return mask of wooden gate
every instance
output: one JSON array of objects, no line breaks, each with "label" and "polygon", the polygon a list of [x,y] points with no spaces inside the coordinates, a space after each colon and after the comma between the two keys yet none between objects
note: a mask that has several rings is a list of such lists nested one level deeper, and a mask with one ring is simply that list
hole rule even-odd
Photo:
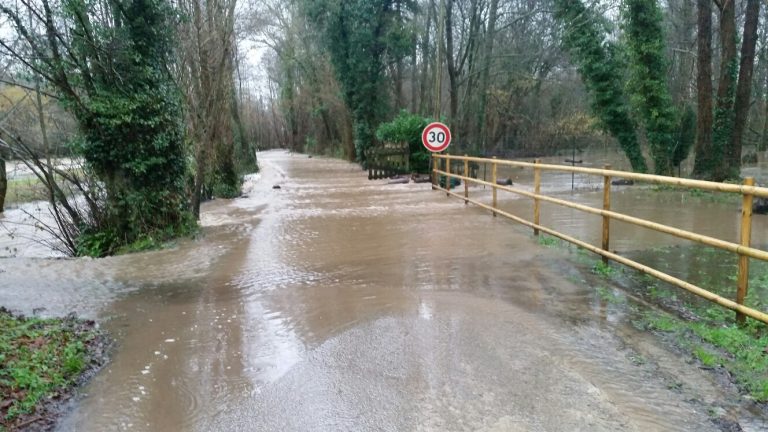
[{"label": "wooden gate", "polygon": [[369,174],[368,176],[369,180],[388,178],[398,175],[410,174],[409,160],[410,156],[408,143],[403,142],[401,143],[382,143],[366,150],[366,158]]}]

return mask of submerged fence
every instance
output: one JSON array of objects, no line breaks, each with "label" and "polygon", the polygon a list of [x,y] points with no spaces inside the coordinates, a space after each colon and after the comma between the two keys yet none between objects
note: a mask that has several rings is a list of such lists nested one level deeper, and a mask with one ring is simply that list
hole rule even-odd
[{"label": "submerged fence", "polygon": [[[602,169],[543,164],[538,160],[533,163],[507,160],[434,154],[433,173],[433,189],[444,191],[447,195],[463,199],[465,203],[472,203],[493,212],[493,216],[501,215],[533,229],[535,235],[544,232],[602,256],[604,262],[612,260],[662,280],[736,312],[738,321],[743,322],[747,316],[768,324],[768,314],[743,305],[748,291],[750,258],[768,261],[768,252],[751,247],[751,234],[753,201],[755,197],[768,198],[768,188],[756,187],[754,178],[747,178],[739,185],[611,170],[609,165]],[[611,210],[611,187],[613,178],[617,178],[717,192],[742,194],[742,211],[739,243],[734,243],[616,212]],[[735,301],[713,293],[693,284],[610,251],[611,220],[617,220],[705,245],[738,254],[738,274]],[[603,205],[600,209],[541,194],[541,174],[546,171],[568,172],[603,177]],[[602,216],[602,239],[600,247],[593,245],[540,224],[541,202],[546,202],[578,210],[587,213]],[[499,165],[534,169],[533,192],[496,183]],[[498,208],[498,190],[533,199],[532,222]],[[492,188],[491,204],[483,203],[469,197],[469,183],[486,186]],[[481,180],[468,175],[470,164],[491,164],[491,181]],[[450,190],[450,180],[445,181],[446,189],[440,185],[439,176],[460,179],[464,184],[463,195]],[[440,160],[444,161],[442,170]]]}]

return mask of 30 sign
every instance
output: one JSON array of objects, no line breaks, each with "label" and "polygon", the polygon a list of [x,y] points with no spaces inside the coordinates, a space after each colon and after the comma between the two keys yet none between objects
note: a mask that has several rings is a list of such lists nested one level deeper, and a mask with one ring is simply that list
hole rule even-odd
[{"label": "30 sign", "polygon": [[449,128],[445,125],[439,122],[430,123],[423,131],[422,136],[422,143],[430,152],[440,152],[445,150],[450,145],[451,139],[451,133]]}]

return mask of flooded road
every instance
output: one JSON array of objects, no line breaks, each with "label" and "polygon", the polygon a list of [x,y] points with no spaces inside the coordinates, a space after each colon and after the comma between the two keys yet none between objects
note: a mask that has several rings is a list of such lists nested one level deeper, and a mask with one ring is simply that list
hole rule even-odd
[{"label": "flooded road", "polygon": [[384,180],[371,182],[357,166],[333,160],[271,152],[260,154],[261,174],[250,182],[248,198],[208,203],[203,215],[204,234],[197,240],[184,241],[167,250],[98,260],[54,260],[20,256],[0,260],[0,304],[27,314],[40,307],[44,316],[75,312],[98,320],[118,341],[112,361],[90,383],[59,425],[59,431],[577,431],[719,431],[710,416],[714,411],[739,420],[744,430],[765,430],[764,420],[744,409],[736,396],[710,375],[660,347],[652,336],[634,331],[621,310],[613,310],[588,286],[572,282],[578,271],[563,251],[540,247],[525,229],[431,190],[429,185],[386,185]]}]

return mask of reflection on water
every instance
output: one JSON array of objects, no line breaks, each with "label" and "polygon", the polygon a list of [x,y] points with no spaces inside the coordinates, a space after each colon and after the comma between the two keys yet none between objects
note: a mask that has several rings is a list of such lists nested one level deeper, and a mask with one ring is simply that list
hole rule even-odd
[{"label": "reflection on water", "polygon": [[[713,430],[705,408],[711,403],[747,420],[737,400],[710,379],[625,325],[624,310],[599,301],[591,287],[569,281],[580,274],[561,251],[538,247],[523,228],[430,190],[429,185],[386,185],[384,181],[369,182],[357,165],[272,151],[260,156],[263,171],[246,198],[208,203],[203,211],[204,237],[182,242],[168,250],[100,260],[46,260],[20,257],[0,260],[0,303],[26,313],[45,305],[44,314],[59,315],[73,310],[99,319],[118,341],[113,361],[85,388],[85,395],[60,425],[61,431],[272,430],[618,430]],[[676,203],[674,194],[631,190],[616,193],[616,205],[666,219],[680,211],[652,210],[652,202],[662,197]],[[570,218],[568,213],[545,207],[543,222],[589,238],[599,233],[599,220]],[[622,251],[642,250],[655,241],[617,225],[614,247]],[[531,211],[526,200],[504,199],[502,206],[522,213]],[[641,367],[632,362],[626,344],[655,361]],[[573,196],[585,203],[600,202],[600,193],[584,190]],[[713,204],[711,212],[725,219],[732,211]],[[670,390],[667,378],[684,382],[682,390]],[[546,188],[568,194],[551,178]],[[731,235],[725,226],[717,234]]]}]

